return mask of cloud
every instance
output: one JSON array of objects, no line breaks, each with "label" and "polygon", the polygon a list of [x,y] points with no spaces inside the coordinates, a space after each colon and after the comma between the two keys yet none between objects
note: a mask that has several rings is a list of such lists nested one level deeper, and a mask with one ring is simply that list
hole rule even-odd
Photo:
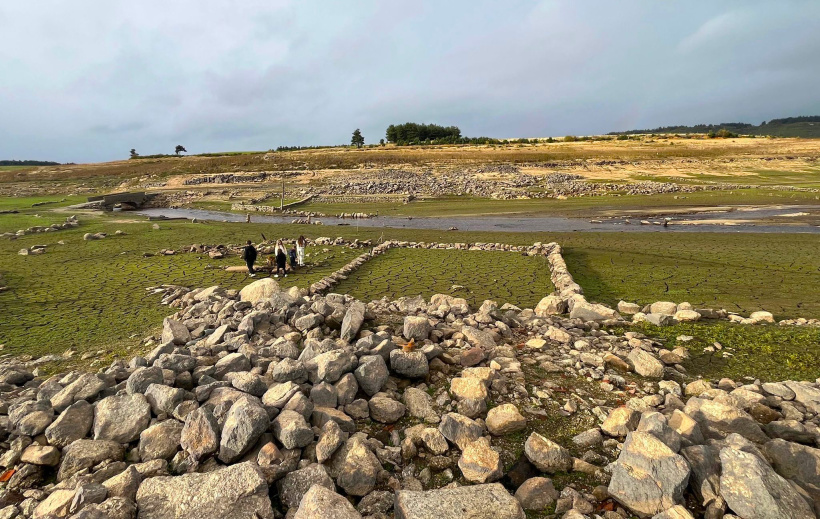
[{"label": "cloud", "polygon": [[757,121],[774,117],[820,113],[820,70],[814,65],[820,46],[820,4],[811,1],[720,3],[703,0],[690,2],[511,0],[502,4],[488,0],[361,2],[349,4],[311,0],[256,0],[220,2],[146,0],[128,3],[93,0],[76,3],[42,0],[0,3],[0,158],[31,158],[78,162],[123,158],[133,146],[144,154],[167,151],[180,142],[191,151],[264,150],[281,145],[345,143],[359,126],[368,142],[377,142],[389,123],[411,121],[459,125],[465,134],[507,137],[597,133],[626,128],[732,120]]}]

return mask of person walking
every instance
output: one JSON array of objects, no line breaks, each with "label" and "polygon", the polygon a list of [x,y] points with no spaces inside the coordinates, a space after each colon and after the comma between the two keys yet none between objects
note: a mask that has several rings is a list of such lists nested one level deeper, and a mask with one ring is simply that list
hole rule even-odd
[{"label": "person walking", "polygon": [[279,277],[279,272],[281,269],[283,277],[287,277],[286,269],[287,257],[287,252],[285,246],[280,238],[276,243],[274,252],[276,264],[275,274],[274,277],[277,278]]},{"label": "person walking", "polygon": [[297,262],[300,267],[304,265],[305,256],[306,240],[304,236],[300,235],[296,243]]},{"label": "person walking", "polygon": [[291,270],[291,271],[295,271],[295,270],[297,266],[297,252],[295,246],[291,246],[291,247],[288,252],[288,257]]},{"label": "person walking", "polygon": [[248,240],[246,245],[243,249],[242,258],[246,263],[250,277],[255,277],[255,273],[254,264],[257,258],[258,253],[256,249],[252,244],[251,240]]}]

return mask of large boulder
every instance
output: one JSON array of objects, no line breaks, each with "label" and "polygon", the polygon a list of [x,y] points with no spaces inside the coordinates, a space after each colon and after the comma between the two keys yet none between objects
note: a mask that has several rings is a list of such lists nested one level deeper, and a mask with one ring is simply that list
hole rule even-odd
[{"label": "large boulder", "polygon": [[656,357],[652,354],[645,351],[640,348],[635,348],[628,354],[628,359],[636,373],[644,377],[657,378],[662,378],[664,374],[664,364]]},{"label": "large boulder", "polygon": [[218,458],[225,463],[232,463],[238,460],[249,450],[254,446],[259,438],[270,427],[270,420],[268,414],[262,406],[248,398],[243,398],[234,403],[229,410],[222,430]]},{"label": "large boulder", "polygon": [[284,478],[277,482],[277,488],[280,500],[288,509],[296,509],[300,504],[303,498],[311,488],[317,485],[335,492],[335,484],[328,474],[324,466],[317,464],[312,464],[305,467],[288,473]]},{"label": "large boulder", "polygon": [[526,428],[526,419],[518,410],[514,404],[503,404],[491,409],[487,414],[486,424],[490,433],[496,436],[504,435],[520,431]]},{"label": "large boulder", "polygon": [[168,317],[163,320],[163,330],[161,339],[163,343],[171,343],[179,345],[183,345],[191,340],[190,330],[181,322]]},{"label": "large boulder", "polygon": [[481,437],[483,433],[482,425],[467,417],[457,413],[448,413],[443,416],[439,425],[439,430],[446,439],[463,451],[470,443]]},{"label": "large boulder", "polygon": [[277,282],[271,278],[262,278],[244,287],[240,292],[240,300],[250,302],[251,304],[255,304],[266,299],[270,299],[273,294],[280,292],[280,288]]},{"label": "large boulder", "polygon": [[407,352],[400,349],[396,349],[391,351],[389,356],[391,369],[399,375],[408,378],[423,378],[427,376],[429,372],[429,364],[426,355],[420,351],[411,351]]},{"label": "large boulder", "polygon": [[728,447],[720,451],[721,468],[720,485],[720,492],[730,509],[744,519],[816,519],[816,516],[807,503],[788,481],[779,475],[764,461],[754,454]]},{"label": "large boulder", "polygon": [[151,407],[144,395],[137,393],[131,395],[114,396],[108,397],[98,402],[95,408],[94,425],[94,440],[110,440],[119,443],[128,443],[139,438],[140,433],[147,428],[151,418]]},{"label": "large boulder", "polygon": [[171,459],[179,449],[180,443],[181,432],[184,426],[182,422],[171,419],[157,423],[145,430],[140,435],[139,448],[140,458],[143,462],[158,459]]},{"label": "large boulder", "polygon": [[341,331],[340,335],[341,339],[347,342],[351,342],[356,336],[364,321],[366,307],[361,301],[355,301],[348,309],[342,322]]},{"label": "large boulder", "polygon": [[458,463],[459,468],[466,479],[474,483],[484,483],[496,481],[502,477],[503,473],[503,465],[501,461],[499,452],[491,447],[489,440],[484,436],[466,446]]},{"label": "large boulder", "polygon": [[182,447],[194,460],[198,460],[202,459],[206,456],[214,453],[218,450],[220,443],[220,430],[217,420],[209,408],[205,407],[199,407],[188,415],[181,433],[180,443]]},{"label": "large boulder", "polygon": [[136,496],[140,519],[245,519],[249,518],[272,519],[274,515],[268,495],[268,485],[254,462],[247,462],[205,473],[195,473],[174,477],[155,477],[144,480],[140,486]]},{"label": "large boulder", "polygon": [[470,486],[424,491],[415,491],[403,490],[396,492],[394,504],[395,519],[525,519],[525,514],[518,501],[499,483],[490,483]]},{"label": "large boulder", "polygon": [[703,435],[708,439],[722,439],[732,433],[737,433],[749,440],[758,443],[765,443],[769,439],[752,416],[741,409],[730,405],[710,400],[695,397],[688,400],[683,412],[700,424]]},{"label": "large boulder", "polygon": [[338,465],[338,474],[336,480],[337,484],[349,495],[358,496],[364,496],[374,489],[377,481],[377,477],[382,468],[378,459],[360,439],[354,438],[349,441],[339,455],[339,459],[334,461],[334,466]]},{"label": "large boulder", "polygon": [[67,408],[46,428],[45,433],[46,438],[49,444],[59,448],[63,448],[75,441],[86,437],[92,427],[94,416],[94,407],[86,401],[82,400],[73,404]]},{"label": "large boulder", "polygon": [[567,304],[566,300],[555,294],[543,297],[534,310],[535,315],[541,317],[548,317],[554,315],[558,315],[566,313],[567,309]]},{"label": "large boulder", "polygon": [[683,502],[683,492],[689,480],[690,470],[686,460],[674,452],[655,436],[645,432],[632,432],[627,436],[620,455],[613,469],[612,476],[608,489],[610,496],[638,515],[646,517],[661,513],[675,505]]},{"label": "large boulder", "polygon": [[359,358],[359,365],[354,372],[355,377],[359,386],[368,396],[372,396],[380,391],[382,387],[389,377],[389,370],[383,357],[379,355],[366,355]]},{"label": "large boulder", "polygon": [[568,472],[572,469],[573,463],[573,458],[568,450],[537,433],[533,432],[526,441],[524,447],[524,452],[528,460],[540,470],[547,473]]},{"label": "large boulder", "polygon": [[810,447],[786,441],[782,439],[776,439],[765,444],[765,452],[778,474],[795,482],[808,492],[816,501],[820,503],[820,449]]},{"label": "large boulder", "polygon": [[404,320],[403,333],[404,337],[409,340],[412,339],[419,342],[426,340],[428,338],[432,328],[429,321],[426,317],[414,316],[407,316]]},{"label": "large boulder", "polygon": [[122,461],[125,451],[122,445],[113,441],[101,440],[92,440],[80,439],[72,443],[63,449],[62,458],[57,477],[58,481],[64,480],[83,470],[88,469],[105,461]]},{"label": "large boulder", "polygon": [[61,412],[76,402],[81,401],[92,401],[106,386],[104,382],[98,377],[92,374],[84,373],[57,393],[51,397],[50,401],[52,406],[56,411]]},{"label": "large boulder", "polygon": [[361,519],[362,517],[350,503],[347,499],[331,490],[317,484],[312,486],[304,495],[299,503],[299,507],[292,519],[324,519],[328,518],[341,519]]}]

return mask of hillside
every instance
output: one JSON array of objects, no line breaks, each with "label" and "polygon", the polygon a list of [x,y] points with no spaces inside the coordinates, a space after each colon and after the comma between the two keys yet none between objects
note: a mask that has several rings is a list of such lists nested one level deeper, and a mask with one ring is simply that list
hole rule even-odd
[{"label": "hillside", "polygon": [[820,116],[799,116],[765,121],[758,125],[747,123],[735,123],[701,124],[690,126],[681,125],[660,127],[651,129],[643,129],[618,132],[610,132],[609,135],[650,134],[656,133],[675,134],[697,133],[701,134],[723,130],[727,130],[733,133],[745,135],[754,135],[784,137],[820,138]]}]

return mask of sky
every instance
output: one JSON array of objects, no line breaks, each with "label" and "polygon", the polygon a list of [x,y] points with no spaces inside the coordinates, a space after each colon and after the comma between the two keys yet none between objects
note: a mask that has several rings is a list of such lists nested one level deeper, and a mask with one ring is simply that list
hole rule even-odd
[{"label": "sky", "polygon": [[485,1],[481,0],[357,0],[353,2],[302,0],[141,0],[135,3],[106,0],[1,0],[0,5],[0,158],[88,162],[125,159],[133,147],[141,154],[170,153],[180,143],[191,153],[272,149],[278,146],[346,144],[353,130],[360,127],[367,143],[379,142],[389,124],[409,121],[460,126],[463,135],[504,138],[585,135],[677,124],[753,122],[798,115],[820,115],[820,2],[809,0],[666,0]]}]

